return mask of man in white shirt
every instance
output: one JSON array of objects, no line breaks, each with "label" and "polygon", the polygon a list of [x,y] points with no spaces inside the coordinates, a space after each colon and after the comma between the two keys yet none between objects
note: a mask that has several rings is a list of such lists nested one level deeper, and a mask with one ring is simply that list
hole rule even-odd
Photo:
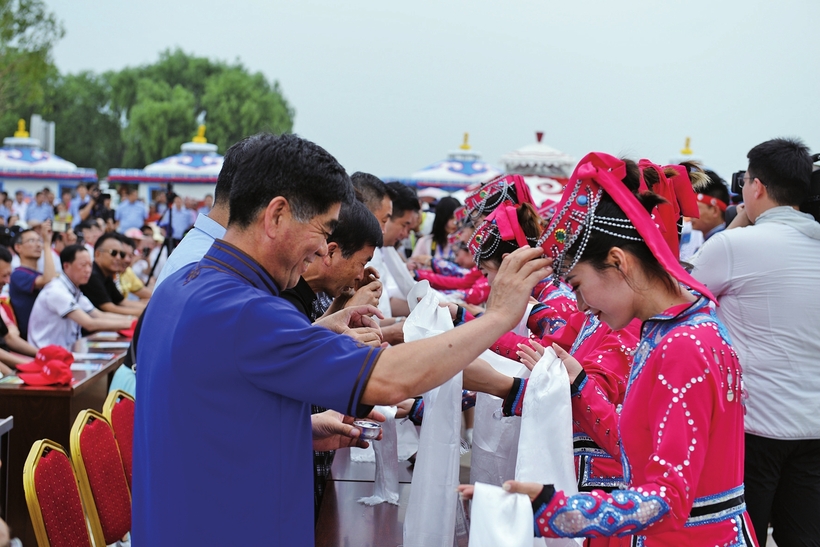
[{"label": "man in white shirt", "polygon": [[[765,540],[769,522],[774,526],[773,537],[779,546],[816,544],[820,534],[820,407],[817,403],[820,387],[820,223],[796,209],[808,196],[812,162],[807,149],[799,140],[775,139],[754,147],[748,154],[749,164],[743,180],[744,207],[738,207],[738,215],[728,229],[711,237],[693,259],[693,276],[712,291],[720,303],[717,313],[727,327],[739,355],[748,396],[745,424],[746,433],[745,490],[746,504],[758,538]],[[738,380],[726,377],[718,381],[729,382]]]},{"label": "man in white shirt", "polygon": [[82,335],[82,327],[91,332],[103,330],[118,330],[130,328],[134,317],[107,313],[96,309],[80,290],[78,286],[86,284],[91,276],[92,268],[91,256],[82,245],[71,245],[64,249],[60,256],[63,267],[63,274],[49,282],[39,293],[33,307],[29,321],[28,340],[31,344],[38,348],[53,344],[71,350],[74,344]]}]

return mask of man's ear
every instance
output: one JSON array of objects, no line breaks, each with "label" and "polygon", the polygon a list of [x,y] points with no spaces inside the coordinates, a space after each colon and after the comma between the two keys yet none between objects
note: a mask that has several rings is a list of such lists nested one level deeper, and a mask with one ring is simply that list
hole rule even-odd
[{"label": "man's ear", "polygon": [[280,234],[288,220],[292,217],[288,201],[282,196],[277,196],[271,200],[263,212],[265,232],[269,238],[274,239]]},{"label": "man's ear", "polygon": [[322,258],[325,265],[329,267],[331,265],[334,254],[341,254],[338,244],[335,242],[329,242],[327,245],[328,251]]}]

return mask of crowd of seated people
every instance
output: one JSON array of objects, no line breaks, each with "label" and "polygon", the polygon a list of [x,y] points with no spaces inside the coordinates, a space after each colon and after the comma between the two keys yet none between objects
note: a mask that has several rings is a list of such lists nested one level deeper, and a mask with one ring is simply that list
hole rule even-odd
[{"label": "crowd of seated people", "polygon": [[[98,186],[81,183],[74,188],[62,188],[59,201],[49,186],[31,193],[18,189],[12,199],[7,192],[0,192],[0,310],[0,373],[13,374],[15,365],[31,359],[42,346],[54,344],[71,349],[78,337],[101,331],[113,331],[130,328],[149,302],[155,284],[169,255],[169,249],[192,228],[198,216],[206,218],[213,208],[213,197],[209,195],[200,203],[188,197],[172,196],[172,211],[169,216],[164,193],[148,206],[140,197],[136,187],[124,186],[118,189],[119,204],[111,206],[112,195],[101,191]],[[175,239],[165,243],[166,237]]]}]

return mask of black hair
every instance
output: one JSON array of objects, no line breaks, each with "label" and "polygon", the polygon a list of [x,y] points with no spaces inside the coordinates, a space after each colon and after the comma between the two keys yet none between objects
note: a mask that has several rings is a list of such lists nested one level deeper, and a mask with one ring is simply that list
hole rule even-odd
[{"label": "black hair", "polygon": [[292,214],[297,221],[306,222],[318,215],[326,212],[334,204],[351,201],[354,197],[353,189],[349,178],[344,169],[332,155],[314,143],[291,134],[277,136],[270,134],[262,134],[249,138],[234,175],[230,196],[230,224],[245,228],[249,227],[274,198],[281,196],[287,200]]},{"label": "black hair", "polygon": [[26,228],[18,232],[15,237],[13,245],[16,246],[22,244],[22,239],[25,233],[36,233],[35,229],[30,228]]},{"label": "black hair", "polygon": [[[499,267],[505,254],[511,253],[519,248],[518,244],[515,240],[511,241],[502,240],[497,231],[489,231],[482,242],[480,251],[476,257],[476,261],[479,266],[484,263],[490,263],[497,267]],[[526,238],[530,241],[533,246],[542,232],[544,226],[542,221],[537,212],[529,202],[516,207],[518,222]],[[495,249],[491,254],[485,257],[483,254],[494,248]]]},{"label": "black hair", "polygon": [[366,206],[370,211],[374,213],[380,208],[385,196],[391,197],[386,185],[383,181],[374,175],[362,172],[354,172],[350,178],[355,190],[356,198]]},{"label": "black hair", "polygon": [[[712,170],[705,170],[708,180],[705,184],[699,187],[698,192],[705,195],[715,198],[723,203],[728,207],[731,203],[731,199],[729,191],[723,179]],[[721,216],[725,221],[725,212],[721,212]]]},{"label": "black hair", "polygon": [[12,255],[8,248],[4,246],[0,246],[0,261],[8,263],[11,263],[12,259]]},{"label": "black hair", "polygon": [[[814,217],[816,221],[820,222],[820,169],[814,167],[810,179],[810,184],[809,195],[803,202],[800,207],[800,210],[805,213],[810,214]],[[814,154],[811,159],[815,162],[820,161],[820,154]]]},{"label": "black hair", "polygon": [[70,264],[74,262],[76,258],[77,252],[87,252],[87,249],[83,245],[77,244],[67,246],[61,251],[60,256],[60,260],[61,264]]},{"label": "black hair", "polygon": [[766,188],[769,196],[777,205],[790,206],[798,206],[808,197],[812,167],[812,160],[808,149],[799,139],[777,138],[762,143],[751,149],[747,155],[749,161],[748,168],[748,173],[750,177],[759,179]]},{"label": "black hair", "polygon": [[94,246],[95,252],[99,249],[104,242],[113,239],[121,242],[119,233],[113,232],[106,232],[99,237]]},{"label": "black hair", "polygon": [[327,243],[335,242],[339,247],[342,257],[346,259],[368,245],[378,248],[383,246],[383,237],[380,224],[375,217],[365,205],[357,200],[342,205],[338,221],[332,235],[328,237]]},{"label": "black hair", "polygon": [[248,142],[252,137],[247,137],[232,145],[224,154],[222,166],[219,173],[214,194],[214,206],[229,207],[231,188],[238,164],[242,156],[243,151]]},{"label": "black hair", "polygon": [[53,232],[52,237],[52,241],[53,243],[60,242],[64,240],[64,236],[63,232]]},{"label": "black hair", "polygon": [[449,235],[446,229],[447,224],[461,204],[458,200],[450,196],[446,196],[439,201],[435,208],[435,217],[433,223],[431,232],[432,238],[436,245],[442,248],[446,247]]},{"label": "black hair", "polygon": [[[630,221],[627,227],[615,226],[607,223],[607,232],[592,229],[578,262],[588,262],[594,269],[601,271],[616,266],[606,263],[611,248],[617,247],[635,256],[643,267],[644,272],[647,276],[661,281],[667,289],[675,293],[679,285],[658,261],[642,238],[638,241],[611,234],[622,234],[630,238],[640,236]],[[643,207],[650,213],[658,205],[666,202],[662,197],[652,192],[638,193],[640,185],[640,169],[636,163],[630,160],[624,160],[627,173],[623,180],[624,185],[635,195]],[[595,211],[595,217],[605,217],[629,220],[627,216],[607,193],[603,192],[600,202]],[[567,255],[574,257],[580,250],[584,237],[582,233],[566,251]]]},{"label": "black hair", "polygon": [[75,231],[78,230],[83,231],[81,230],[90,229],[94,227],[100,228],[94,219],[88,219],[81,222],[76,226]]},{"label": "black hair", "polygon": [[415,191],[410,187],[399,182],[391,182],[386,184],[387,188],[391,191],[391,197],[393,204],[393,210],[391,218],[399,218],[405,215],[407,211],[421,211],[421,206]]}]

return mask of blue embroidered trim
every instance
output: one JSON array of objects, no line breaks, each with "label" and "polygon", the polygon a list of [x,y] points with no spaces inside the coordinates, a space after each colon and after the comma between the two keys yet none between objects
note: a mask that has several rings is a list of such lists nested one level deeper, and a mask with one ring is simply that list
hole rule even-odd
[{"label": "blue embroidered trim", "polygon": [[[583,493],[569,497],[565,506],[558,508],[550,519],[548,527],[562,537],[580,537],[595,534],[605,536],[622,535],[645,528],[660,519],[671,510],[665,500],[658,496],[645,495],[631,490],[616,490],[609,494],[614,502],[609,502],[604,499],[593,497],[589,494]],[[658,509],[650,513],[645,505],[652,501]],[[572,526],[561,525],[563,522]]]},{"label": "blue embroidered trim", "polygon": [[601,323],[596,316],[587,314],[585,321],[572,346],[569,353],[574,354],[581,345],[600,327]]}]

